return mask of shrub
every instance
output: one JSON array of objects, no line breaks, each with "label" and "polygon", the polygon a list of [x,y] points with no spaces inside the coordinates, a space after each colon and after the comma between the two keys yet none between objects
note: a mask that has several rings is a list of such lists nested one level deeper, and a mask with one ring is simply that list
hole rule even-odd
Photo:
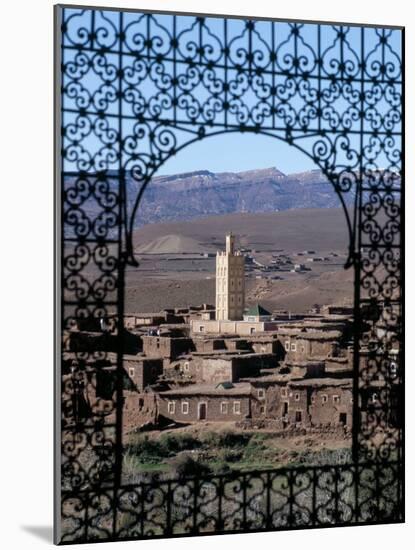
[{"label": "shrub", "polygon": [[173,468],[177,477],[181,478],[188,477],[196,477],[203,476],[209,474],[212,470],[206,465],[192,458],[190,455],[183,453],[175,458],[172,462]]},{"label": "shrub", "polygon": [[200,448],[201,444],[199,440],[189,434],[168,434],[161,437],[159,441],[161,446],[164,448],[165,452],[171,456],[172,454],[176,454],[182,451],[193,450]]},{"label": "shrub", "polygon": [[224,461],[234,463],[240,460],[241,459],[243,454],[242,450],[224,450],[221,454],[223,457]]}]

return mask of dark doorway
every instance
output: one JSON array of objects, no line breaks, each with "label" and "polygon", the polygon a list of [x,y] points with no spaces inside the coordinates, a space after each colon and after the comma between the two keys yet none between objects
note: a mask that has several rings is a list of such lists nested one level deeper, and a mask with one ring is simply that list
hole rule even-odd
[{"label": "dark doorway", "polygon": [[207,412],[207,407],[206,403],[200,403],[199,406],[199,420],[206,420]]},{"label": "dark doorway", "polygon": [[346,426],[347,424],[347,414],[345,413],[340,413],[339,416],[339,421],[341,425]]}]

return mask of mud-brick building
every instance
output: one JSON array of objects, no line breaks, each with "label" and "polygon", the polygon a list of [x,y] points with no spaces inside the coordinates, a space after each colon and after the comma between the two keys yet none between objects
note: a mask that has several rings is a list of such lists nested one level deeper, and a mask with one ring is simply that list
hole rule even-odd
[{"label": "mud-brick building", "polygon": [[193,307],[192,308],[189,313],[189,319],[211,320],[215,319],[215,307],[212,305],[206,304],[202,304],[202,306],[197,308]]},{"label": "mud-brick building", "polygon": [[292,388],[289,381],[278,375],[274,377],[267,377],[269,380],[264,379],[253,385],[251,410],[253,419],[267,419],[275,421],[275,427],[279,430],[284,430],[288,428],[305,428],[310,426],[308,409],[309,405],[309,400],[306,388]]},{"label": "mud-brick building", "polygon": [[337,379],[325,377],[327,378],[321,378],[307,379],[290,382],[289,387],[288,418],[290,422],[295,414],[295,420],[299,420],[301,412],[301,421],[305,427],[333,427],[344,426],[351,430],[352,424],[352,411],[353,407],[352,384],[352,378]]},{"label": "mud-brick building", "polygon": [[214,352],[225,349],[225,341],[223,337],[194,337],[193,340],[194,345],[197,352],[206,353],[210,352]]},{"label": "mud-brick building", "polygon": [[275,421],[274,425],[279,429],[284,429],[281,421],[284,410],[284,400],[286,400],[288,393],[287,386],[291,379],[291,374],[284,374],[273,373],[250,378],[243,378],[240,382],[246,382],[250,383],[252,387],[251,392],[251,419],[265,419]]},{"label": "mud-brick building", "polygon": [[250,406],[251,384],[245,383],[233,384],[229,382],[218,384],[195,384],[181,388],[177,388],[158,393],[158,410],[159,416],[181,423],[204,421],[240,421],[250,416]]},{"label": "mud-brick building", "polygon": [[252,351],[252,347],[249,341],[245,338],[225,338],[224,340],[225,348],[229,351],[237,352],[244,351]]},{"label": "mud-brick building", "polygon": [[260,375],[261,369],[273,368],[277,365],[274,354],[265,354],[248,353],[240,355],[238,354],[233,355],[223,354],[201,358],[200,368],[197,372],[197,381],[203,383],[237,382],[242,378],[253,377]]},{"label": "mud-brick building", "polygon": [[325,360],[317,359],[306,359],[304,360],[298,360],[286,361],[284,364],[284,368],[287,369],[293,379],[311,378],[324,376],[326,371],[326,364]]},{"label": "mud-brick building", "polygon": [[277,422],[276,426],[281,429],[283,428],[281,421],[283,409],[283,396],[286,392],[288,377],[281,375],[270,375],[272,376],[258,377],[252,384],[253,388],[251,393],[252,397],[251,402],[251,414],[253,419],[270,419]]},{"label": "mud-brick building", "polygon": [[[157,411],[155,395],[146,391],[151,385],[156,383],[163,370],[163,363],[161,359],[150,359],[142,356],[130,355],[123,355],[123,362],[124,373],[122,386],[123,390],[123,431],[127,433],[140,427],[147,423],[155,423],[157,418]],[[115,414],[115,397],[117,373],[115,365],[116,359],[115,355],[107,359],[112,361],[112,366],[102,367],[93,371],[89,377],[88,396],[89,402],[105,408],[105,402],[110,405],[111,416]]]},{"label": "mud-brick building", "polygon": [[165,322],[165,315],[160,312],[158,313],[142,313],[128,314],[124,316],[124,326],[128,329],[134,329],[140,327],[144,327],[157,326]]},{"label": "mud-brick building", "polygon": [[221,336],[217,337],[211,336],[200,336],[194,335],[193,342],[197,352],[207,353],[208,352],[216,352],[220,350],[225,350],[233,352],[244,351],[253,351],[251,343],[246,338],[232,337]]},{"label": "mud-brick building", "polygon": [[[163,371],[163,363],[161,359],[149,358],[139,354],[135,355],[124,354],[122,363],[125,374],[123,384],[124,391],[132,391],[141,392],[147,387],[156,382]],[[97,393],[101,393],[103,397],[110,399],[113,391],[115,390],[115,381],[118,355],[114,353],[108,353],[101,359],[91,360],[88,365],[89,369],[87,371],[88,377],[96,389]],[[91,375],[96,376],[96,380],[92,380]]]},{"label": "mud-brick building", "polygon": [[123,355],[123,365],[126,372],[127,373],[131,388],[139,392],[143,391],[148,386],[155,383],[163,372],[163,361],[160,359],[149,358],[141,356],[127,355]]},{"label": "mud-brick building", "polygon": [[156,313],[136,313],[126,314],[124,317],[124,326],[127,328],[132,330],[143,327],[154,327],[167,324],[181,324],[185,323],[185,315],[178,313],[173,309],[166,309]]},{"label": "mud-brick building", "polygon": [[251,337],[250,342],[253,351],[257,353],[270,353],[276,355],[277,360],[282,360],[285,356],[285,352],[284,347],[279,339],[278,339],[276,334],[267,336],[266,335],[260,336]]},{"label": "mud-brick building", "polygon": [[184,354],[173,360],[163,360],[163,380],[182,381],[189,381],[196,382],[196,364],[199,364],[198,359],[191,354]]},{"label": "mud-brick building", "polygon": [[277,430],[321,428],[332,428],[336,429],[344,426],[350,429],[352,424],[352,379],[335,379],[327,377],[315,378],[292,379],[290,375],[283,375],[275,374],[252,379],[251,402],[251,419],[256,420],[260,419],[272,420]]},{"label": "mud-brick building", "polygon": [[285,334],[282,340],[286,354],[286,360],[304,360],[308,358],[324,358],[338,355],[339,351],[339,342],[342,336],[342,331],[320,331],[300,332],[296,334]]},{"label": "mud-brick building", "polygon": [[135,391],[124,390],[123,397],[124,401],[123,412],[123,430],[125,434],[138,429],[147,424],[155,425],[157,421],[157,402],[155,393],[146,391],[139,393]]},{"label": "mud-brick building", "polygon": [[143,352],[147,357],[173,359],[182,354],[188,353],[194,349],[192,338],[181,337],[161,336],[154,336],[147,335],[142,336],[143,348]]},{"label": "mud-brick building", "polygon": [[273,321],[253,321],[251,322],[243,320],[217,320],[205,321],[196,319],[192,319],[190,322],[190,329],[192,334],[224,334],[246,336],[266,332],[278,330],[278,323]]}]

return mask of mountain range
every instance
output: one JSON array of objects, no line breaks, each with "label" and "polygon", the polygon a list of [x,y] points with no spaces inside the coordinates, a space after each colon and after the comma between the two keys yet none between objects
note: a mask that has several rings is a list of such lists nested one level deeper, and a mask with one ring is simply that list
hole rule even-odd
[{"label": "mountain range", "polygon": [[[205,170],[155,177],[147,186],[136,214],[135,227],[153,223],[175,221],[184,221],[206,216],[243,213],[272,212],[303,208],[339,208],[340,201],[331,184],[319,169],[287,175],[276,168],[272,167],[241,172],[226,172],[216,173]],[[127,178],[127,196],[131,206],[140,186],[131,178]],[[349,193],[346,198],[349,206],[353,201],[353,194]]]},{"label": "mountain range", "polygon": [[[341,208],[341,202],[332,185],[320,170],[313,170],[286,175],[275,167],[239,172],[214,172],[203,170],[154,177],[147,186],[142,197],[134,219],[134,228],[139,228],[147,224],[185,221],[212,216],[235,214],[264,213],[303,209]],[[79,180],[73,176],[65,176],[65,187],[68,194],[68,205],[81,208],[90,219],[106,217],[106,211],[116,210],[113,192],[117,192],[118,180],[115,172],[108,172],[106,181],[98,181],[94,187],[81,176]],[[127,174],[126,181],[126,205],[129,219],[142,184]],[[399,176],[386,178],[387,192],[395,195],[396,203],[399,204],[399,193],[395,192],[399,189],[400,181]],[[347,208],[354,206],[355,194],[353,190],[342,195]],[[67,234],[71,233],[75,217],[73,211],[69,208],[70,222],[67,226]]]}]

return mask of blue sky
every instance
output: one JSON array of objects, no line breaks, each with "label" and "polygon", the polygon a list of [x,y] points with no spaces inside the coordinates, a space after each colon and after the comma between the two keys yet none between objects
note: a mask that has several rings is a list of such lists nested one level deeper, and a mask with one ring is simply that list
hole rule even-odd
[{"label": "blue sky", "polygon": [[203,169],[215,172],[231,171],[236,172],[259,168],[268,168],[274,166],[286,174],[318,168],[311,159],[294,147],[287,144],[280,140],[267,136],[234,132],[206,138],[187,147],[180,151],[163,165],[156,175],[164,175]]},{"label": "blue sky", "polygon": [[[286,174],[318,168],[313,161],[294,147],[277,139],[257,134],[232,132],[204,139],[184,148],[162,165],[156,175],[207,169],[215,172],[228,171],[240,171],[256,168],[276,167]],[[65,47],[80,43],[88,49],[90,28],[100,29],[99,44],[110,50],[106,55],[107,62],[114,67],[118,66],[118,51],[119,43],[117,32],[121,19],[117,11],[100,12],[94,10],[94,24],[91,18],[92,10],[65,9],[65,21],[69,21],[69,30],[64,39]],[[139,48],[139,43],[132,40],[134,33],[140,31],[145,36],[159,36],[162,44],[153,46],[162,54],[168,46],[172,30],[173,19],[171,15],[161,15],[153,17],[147,28],[147,18],[134,27],[141,14],[125,12],[122,19],[126,37],[123,46],[124,50]],[[110,74],[110,90],[97,93],[104,102],[108,101],[106,108],[108,129],[102,130],[102,134],[114,149],[118,125],[117,118],[109,118],[118,112],[118,102],[113,92],[114,87],[118,86],[110,72],[97,76],[96,68],[87,72],[78,80],[75,76],[72,83],[75,87],[80,85],[92,95]],[[67,129],[67,137],[77,141],[89,155],[94,156],[104,143],[94,134],[77,125],[72,135],[78,107],[82,102],[82,92],[78,88],[75,93],[66,93],[64,99],[64,108],[73,109],[64,113],[63,121]],[[275,39],[279,45],[286,44],[287,52],[278,50],[282,65],[285,53],[292,56],[293,46],[290,40],[292,25],[285,23],[274,23],[258,20],[255,24],[255,46],[267,56],[267,49],[271,43],[271,27],[275,32]],[[346,29],[338,26],[321,25],[321,51],[331,50],[335,61],[339,59],[340,53],[337,33]],[[214,36],[223,41],[225,23],[222,18],[206,18],[205,36],[210,33],[209,43],[213,46],[212,61],[219,54],[221,45]],[[300,27],[303,41],[298,43],[299,55],[307,56],[307,49],[317,50],[317,24],[307,24]],[[177,16],[177,35],[191,33],[186,39],[197,45],[199,28],[194,17]],[[343,51],[344,59],[356,61],[354,52],[361,52],[361,29],[357,27],[347,28],[347,39],[351,47]],[[379,43],[379,30],[364,28],[364,49],[366,57]],[[246,21],[227,19],[227,37],[235,37],[244,32]],[[138,78],[136,88],[149,98],[155,92],[153,84],[147,79]],[[400,56],[400,31],[387,32],[390,44]],[[126,137],[131,134],[136,121],[135,114],[128,120],[123,120],[123,132]],[[389,107],[384,100],[375,98],[376,111],[383,114]],[[77,54],[77,49],[65,49],[65,63],[71,63]],[[149,142],[137,140],[135,153],[144,154]],[[341,112],[347,104],[340,98],[333,102],[334,108]],[[377,154],[378,167],[389,165],[382,152]],[[195,97],[202,100],[207,91],[199,86],[194,93]],[[123,102],[123,112],[132,115],[131,103]],[[132,57],[125,56],[123,63],[124,70],[132,65]],[[73,169],[74,164],[69,155],[65,160],[65,169]],[[375,57],[368,65],[378,62],[382,51],[378,48]],[[162,112],[165,117],[171,117],[172,106]],[[295,96],[291,101],[293,108],[298,107],[299,99]],[[115,159],[108,161],[108,168],[117,167]],[[177,57],[189,55],[189,51],[182,52],[179,48]],[[358,150],[358,137],[350,146]],[[360,126],[359,120],[354,120],[354,129],[358,130]],[[236,60],[238,49],[235,44],[232,54]],[[217,69],[217,77],[221,79],[222,69]],[[82,65],[77,67],[75,72],[82,72]],[[138,71],[130,80],[135,81]],[[311,148],[303,141],[306,150]],[[329,63],[324,70],[330,71]],[[245,98],[249,102],[249,92]]]}]

